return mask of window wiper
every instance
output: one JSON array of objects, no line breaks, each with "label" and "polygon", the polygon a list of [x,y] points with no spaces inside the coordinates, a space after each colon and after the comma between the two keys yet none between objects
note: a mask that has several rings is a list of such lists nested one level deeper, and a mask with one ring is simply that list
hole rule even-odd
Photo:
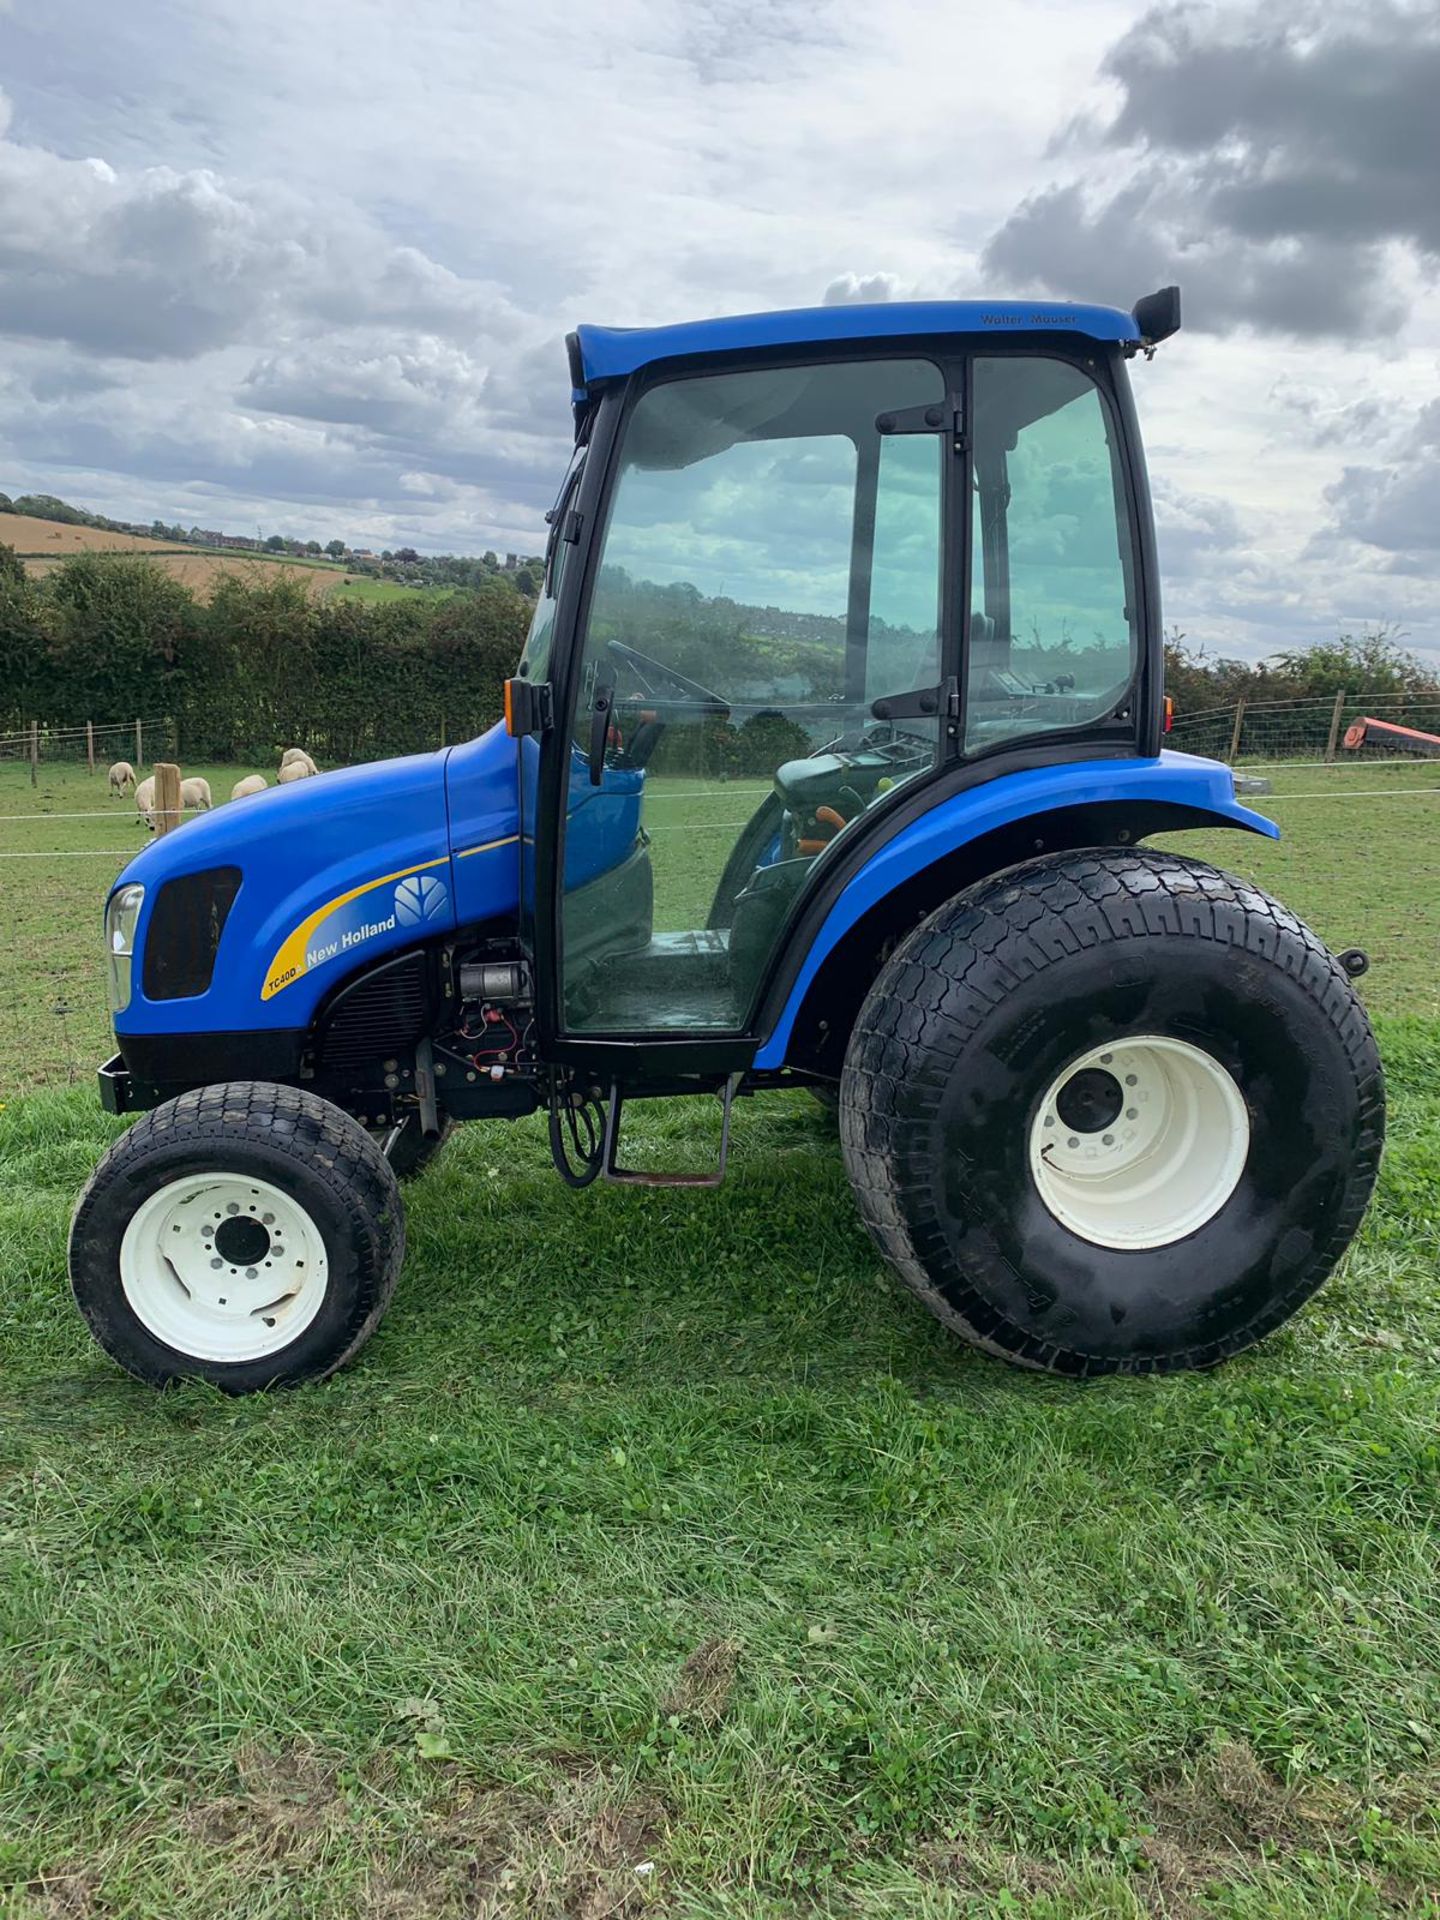
[{"label": "window wiper", "polygon": [[577,488],[584,461],[584,447],[577,447],[572,457],[555,502],[544,517],[549,530],[544,558],[543,591],[548,595],[552,592],[555,558],[566,522],[566,509]]}]

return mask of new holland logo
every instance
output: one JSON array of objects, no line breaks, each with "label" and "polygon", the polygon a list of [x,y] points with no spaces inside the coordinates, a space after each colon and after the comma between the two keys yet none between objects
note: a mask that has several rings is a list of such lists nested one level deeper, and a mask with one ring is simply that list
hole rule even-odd
[{"label": "new holland logo", "polygon": [[[434,926],[449,909],[448,888],[428,869],[448,865],[448,856],[440,856],[420,868],[380,875],[340,894],[306,916],[288,935],[273,957],[260,997],[266,1001],[308,974],[386,935],[396,936],[397,929]],[[381,889],[393,887],[391,912],[385,913]]]},{"label": "new holland logo", "polygon": [[397,885],[394,898],[396,920],[403,926],[421,925],[436,920],[444,911],[447,904],[447,890],[443,882],[434,876],[422,874],[406,878]]}]

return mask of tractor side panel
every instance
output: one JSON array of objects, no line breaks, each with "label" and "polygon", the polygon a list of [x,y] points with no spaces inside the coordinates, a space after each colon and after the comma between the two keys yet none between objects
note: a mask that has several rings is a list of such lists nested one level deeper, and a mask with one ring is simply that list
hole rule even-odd
[{"label": "tractor side panel", "polygon": [[204,815],[152,844],[126,870],[119,882],[142,882],[147,891],[136,933],[137,952],[143,953],[159,895],[167,880],[238,867],[241,877],[216,952],[207,990],[187,998],[147,999],[138,966],[130,1003],[115,1025],[123,1047],[127,1037],[238,1034],[306,1028],[318,1004],[354,967],[371,965],[387,952],[445,932],[455,924],[443,754],[437,753],[352,768],[272,789]]},{"label": "tractor side panel", "polygon": [[1231,826],[1278,839],[1276,824],[1236,801],[1231,769],[1219,763],[1167,750],[1154,758],[1075,762],[1008,774],[948,796],[882,846],[844,886],[812,941],[777,1022],[760,1046],[752,1065],[758,1070],[782,1068],[801,1005],[824,960],[854,924],[922,870],[983,835],[1025,819],[1072,807],[1161,803],[1209,816],[1217,826]]},{"label": "tractor side panel", "polygon": [[499,723],[482,736],[452,750],[447,761],[447,783],[452,849],[452,875],[457,924],[464,926],[497,919],[518,921],[520,889],[520,834],[517,744]]}]

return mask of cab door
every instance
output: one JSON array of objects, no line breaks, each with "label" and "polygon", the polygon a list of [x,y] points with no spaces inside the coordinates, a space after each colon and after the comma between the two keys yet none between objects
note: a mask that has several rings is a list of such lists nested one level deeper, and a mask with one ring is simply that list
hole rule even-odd
[{"label": "cab door", "polygon": [[955,622],[946,622],[946,516],[957,508],[955,441],[944,431],[891,432],[896,419],[950,406],[942,365],[921,356],[766,366],[648,380],[617,421],[576,617],[569,669],[546,746],[554,822],[544,825],[538,874],[554,944],[553,1037],[583,1056],[592,1043],[745,1036],[761,981],[802,887],[862,820],[900,790],[931,775],[956,745],[937,691],[954,668]]}]

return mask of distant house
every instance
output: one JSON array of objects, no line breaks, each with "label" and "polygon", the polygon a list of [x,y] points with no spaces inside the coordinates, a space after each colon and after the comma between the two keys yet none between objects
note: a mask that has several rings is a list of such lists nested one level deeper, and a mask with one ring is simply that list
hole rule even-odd
[{"label": "distant house", "polygon": [[349,550],[347,557],[350,560],[373,560],[377,558],[373,550],[366,548],[354,548]]}]

